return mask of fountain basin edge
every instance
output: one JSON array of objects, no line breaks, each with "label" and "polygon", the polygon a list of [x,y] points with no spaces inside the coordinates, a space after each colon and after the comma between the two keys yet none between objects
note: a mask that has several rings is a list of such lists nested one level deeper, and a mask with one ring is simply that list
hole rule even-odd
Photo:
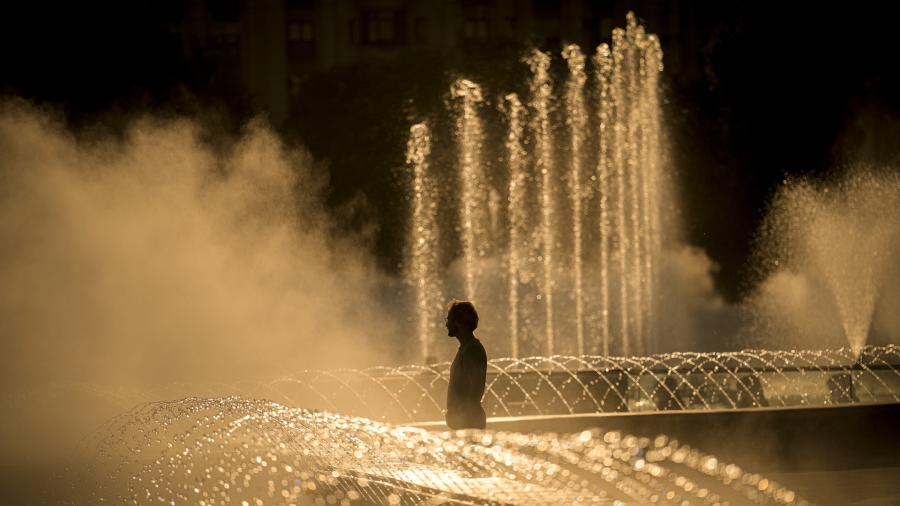
[{"label": "fountain basin edge", "polygon": [[[804,407],[704,410],[556,415],[488,418],[487,429],[496,431],[573,433],[596,427],[606,430],[617,430],[637,436],[650,437],[663,434],[715,456],[721,460],[738,463],[747,469],[768,473],[832,471],[900,467],[900,403],[874,403]],[[444,422],[423,422],[409,425],[430,430],[447,430]]]}]

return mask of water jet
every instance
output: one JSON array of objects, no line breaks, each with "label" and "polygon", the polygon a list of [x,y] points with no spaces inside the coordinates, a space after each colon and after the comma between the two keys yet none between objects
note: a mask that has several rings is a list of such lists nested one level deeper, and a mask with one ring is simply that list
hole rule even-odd
[{"label": "water jet", "polygon": [[[900,245],[900,184],[896,171],[889,167],[877,168],[868,164],[859,163],[844,167],[843,173],[824,177],[786,178],[771,202],[757,240],[755,268],[762,287],[751,300],[760,327],[756,332],[768,335],[770,346],[779,340],[793,344],[797,337],[810,333],[804,327],[811,318],[821,318],[822,307],[810,307],[805,314],[785,318],[778,307],[787,303],[777,292],[766,292],[779,277],[792,276],[798,282],[810,284],[816,292],[830,295],[815,304],[832,309],[838,315],[843,336],[855,356],[859,356],[867,342],[873,317],[886,277],[894,275],[888,268]],[[802,293],[788,296],[796,301],[811,297]]]},{"label": "water jet", "polygon": [[[464,78],[452,84],[448,103],[453,119],[455,173],[460,191],[454,204],[459,212],[438,215],[436,190],[422,190],[421,177],[437,180],[434,165],[414,154],[432,152],[434,137],[419,133],[430,128],[425,122],[412,127],[408,152],[413,180],[413,215],[410,227],[406,277],[418,302],[416,310],[423,359],[432,347],[438,302],[454,296],[469,298],[492,314],[505,314],[506,326],[490,329],[510,337],[495,352],[507,356],[602,353],[640,354],[654,351],[658,323],[660,257],[671,217],[665,212],[670,197],[662,160],[658,75],[662,68],[659,42],[629,15],[627,28],[614,30],[612,45],[601,44],[590,62],[577,45],[567,45],[561,53],[568,70],[564,86],[554,86],[551,54],[532,49],[522,60],[530,70],[526,98],[510,92],[497,97],[507,127],[499,169],[485,158],[487,125],[481,110],[488,101],[478,84]],[[436,259],[452,257],[447,237],[458,235],[462,247],[457,262],[442,262]],[[460,274],[445,264],[461,265],[462,283],[452,280]],[[432,209],[435,214],[423,215],[418,209]],[[459,293],[443,292],[461,284]]]}]

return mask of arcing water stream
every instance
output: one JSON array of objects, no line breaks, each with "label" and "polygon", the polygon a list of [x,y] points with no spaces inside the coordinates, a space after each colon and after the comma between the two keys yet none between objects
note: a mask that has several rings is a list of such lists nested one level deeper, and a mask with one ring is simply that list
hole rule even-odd
[{"label": "arcing water stream", "polygon": [[143,405],[113,420],[89,437],[69,464],[73,474],[64,478],[73,484],[66,499],[73,503],[242,505],[342,505],[534,504],[599,505],[641,504],[681,505],[808,504],[786,487],[660,435],[652,441],[615,432],[588,431],[566,436],[549,433],[541,435],[486,431],[433,432],[407,427],[396,427],[364,419],[292,408],[273,403],[239,398],[189,399]]},{"label": "arcing water stream", "polygon": [[[438,193],[421,182],[437,179],[427,158],[433,139],[425,123],[413,126],[407,154],[414,176],[413,207],[407,277],[416,294],[422,357],[429,355],[441,302],[456,294],[443,294],[443,282],[454,273],[433,259],[446,255],[447,236],[460,234],[464,296],[495,313],[507,313],[509,342],[502,352],[509,355],[570,353],[641,354],[654,350],[657,320],[659,256],[663,247],[668,193],[667,178],[662,169],[658,74],[661,70],[661,53],[657,37],[647,34],[630,14],[627,29],[614,31],[612,47],[602,44],[591,61],[592,71],[578,46],[568,45],[562,53],[569,70],[564,87],[554,87],[551,55],[534,50],[524,60],[531,70],[527,100],[510,93],[500,99],[506,120],[505,165],[502,178],[488,175],[485,156],[486,124],[478,112],[487,102],[478,84],[460,78],[450,89],[455,125],[458,215],[434,222],[434,215],[419,212],[436,208]],[[493,195],[508,203],[496,213],[489,212]],[[557,93],[563,94],[564,107],[557,107]],[[507,224],[502,231],[497,221]]]},{"label": "arcing water stream", "polygon": [[[676,353],[643,357],[542,357],[493,359],[489,361],[487,386],[483,403],[489,417],[680,410],[695,410],[834,405],[851,403],[900,402],[900,347],[866,347],[858,361],[849,349],[830,351],[748,351],[716,354]],[[264,383],[237,385],[231,392],[239,396],[272,399],[285,404],[355,415],[395,423],[411,423],[443,420],[443,407],[449,373],[449,362],[427,367],[376,368],[359,371],[308,371]]]},{"label": "arcing water stream", "polygon": [[[534,416],[655,411],[808,407],[868,403],[900,403],[900,350],[897,346],[877,347],[867,346],[857,360],[850,349],[797,351],[746,351],[729,353],[676,353],[643,357],[556,357],[506,358],[490,360],[483,404],[488,417]],[[119,389],[89,389],[76,385],[59,386],[54,396],[84,395],[102,398],[124,409],[156,399],[178,397],[186,391],[209,395],[272,400],[281,404],[399,424],[441,421],[449,374],[449,362],[428,366],[380,367],[361,370],[305,371],[263,382],[243,382],[211,388],[179,384],[146,393]]]}]

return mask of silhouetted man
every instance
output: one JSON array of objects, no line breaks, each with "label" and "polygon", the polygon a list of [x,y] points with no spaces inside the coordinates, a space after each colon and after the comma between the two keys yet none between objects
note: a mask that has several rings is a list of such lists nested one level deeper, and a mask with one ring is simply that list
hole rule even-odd
[{"label": "silhouetted man", "polygon": [[479,319],[476,310],[471,302],[453,299],[447,306],[446,326],[448,331],[448,336],[457,338],[460,346],[451,366],[447,398],[446,423],[452,430],[472,428],[482,429],[486,428],[486,416],[481,404],[485,389],[487,360],[484,348],[473,332],[477,327]]}]

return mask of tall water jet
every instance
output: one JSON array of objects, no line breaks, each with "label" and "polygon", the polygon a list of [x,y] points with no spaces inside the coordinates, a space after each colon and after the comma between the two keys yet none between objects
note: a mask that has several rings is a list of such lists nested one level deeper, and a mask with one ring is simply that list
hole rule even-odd
[{"label": "tall water jet", "polygon": [[[896,254],[900,246],[900,175],[864,164],[848,167],[842,176],[817,179],[810,177],[786,179],[770,204],[758,238],[754,264],[759,277],[765,284],[779,275],[790,273],[799,279],[822,286],[829,291],[845,337],[856,357],[865,345],[890,258]],[[778,315],[772,313],[790,301],[767,305],[763,294],[757,294],[755,300],[758,316],[771,332],[804,332],[802,328],[810,318],[820,319],[814,314],[800,315],[801,320],[790,325],[798,328],[780,328]],[[790,335],[772,335],[774,339],[792,339]],[[815,310],[822,311],[818,304],[809,304]]]},{"label": "tall water jet", "polygon": [[526,165],[526,153],[522,145],[523,125],[525,110],[517,95],[513,93],[506,96],[506,110],[509,120],[508,132],[506,146],[510,171],[509,194],[509,232],[510,236],[508,257],[510,344],[511,356],[519,357],[519,308],[520,302],[519,285],[522,268],[527,261],[530,251],[528,246],[531,242],[528,238],[529,234],[525,226],[527,217],[526,200],[526,182],[527,178]]},{"label": "tall water jet", "polygon": [[649,34],[644,41],[641,74],[642,83],[641,90],[641,128],[643,135],[642,158],[641,164],[645,172],[643,181],[644,199],[643,213],[645,245],[643,286],[646,295],[644,308],[645,334],[645,349],[654,349],[659,336],[655,328],[656,320],[656,305],[659,295],[656,285],[659,279],[659,259],[662,253],[662,224],[661,215],[662,187],[665,183],[661,171],[662,159],[659,96],[659,74],[662,70],[662,52],[657,38]]},{"label": "tall water jet", "polygon": [[[654,289],[657,275],[655,261],[661,251],[662,237],[657,217],[661,206],[663,181],[658,173],[660,132],[658,105],[658,73],[662,71],[661,54],[658,39],[638,25],[633,14],[629,13],[627,30],[614,29],[609,84],[612,126],[612,169],[616,199],[612,209],[619,276],[621,347],[624,354],[645,352],[655,338],[648,324],[652,320],[658,299]],[[597,58],[602,67],[604,57]]]},{"label": "tall water jet", "polygon": [[603,356],[608,356],[610,349],[610,319],[609,280],[610,242],[611,228],[609,207],[610,203],[610,179],[611,161],[610,152],[611,122],[613,102],[611,98],[610,83],[612,68],[611,53],[608,45],[604,43],[599,46],[593,60],[599,101],[598,108],[598,151],[597,176],[599,195],[599,226],[600,242],[599,253],[600,285],[599,289],[600,295],[600,336]]},{"label": "tall water jet", "polygon": [[455,126],[455,136],[458,147],[459,175],[462,190],[460,212],[460,219],[465,262],[465,283],[466,297],[473,301],[477,300],[477,279],[483,273],[480,267],[482,261],[491,248],[488,231],[490,227],[490,217],[488,213],[489,195],[482,156],[482,148],[484,137],[482,122],[478,115],[478,104],[483,101],[480,86],[466,79],[459,79],[451,86],[451,95],[454,99],[456,119]]},{"label": "tall water jet", "polygon": [[612,35],[613,48],[612,55],[611,92],[612,100],[616,107],[613,117],[613,169],[615,176],[616,199],[614,213],[616,218],[618,266],[620,270],[619,289],[621,317],[620,334],[622,354],[627,356],[631,351],[631,337],[629,332],[632,318],[629,310],[632,306],[630,285],[633,281],[633,277],[629,271],[628,254],[631,241],[626,227],[627,211],[627,199],[626,170],[634,168],[627,165],[626,149],[629,116],[627,112],[627,85],[625,81],[627,76],[624,68],[626,63],[625,32],[616,28]]},{"label": "tall water jet", "polygon": [[436,190],[433,179],[429,174],[428,157],[431,151],[431,133],[425,122],[411,126],[407,150],[407,164],[411,166],[413,173],[413,216],[411,228],[412,245],[410,255],[410,265],[407,282],[414,287],[417,318],[417,332],[423,361],[429,355],[430,339],[435,327],[433,315],[440,306],[440,279],[436,276],[438,263],[437,234],[438,230],[437,217]]},{"label": "tall water jet", "polygon": [[544,299],[546,336],[544,344],[546,356],[554,355],[553,291],[554,287],[554,237],[555,207],[553,199],[554,180],[553,145],[553,134],[550,119],[550,104],[552,97],[552,81],[549,75],[550,55],[534,49],[526,61],[530,67],[533,75],[529,85],[531,93],[531,106],[535,112],[532,128],[535,133],[535,165],[540,187],[539,207],[541,213],[539,234],[542,251],[539,259],[542,263],[543,285],[541,294],[536,297]]},{"label": "tall water jet", "polygon": [[573,258],[576,325],[576,339],[577,355],[585,354],[584,339],[584,318],[583,255],[582,251],[583,241],[583,202],[585,195],[583,187],[583,154],[584,140],[587,122],[584,99],[584,89],[587,78],[585,71],[585,58],[578,46],[573,43],[564,48],[562,55],[567,61],[570,73],[566,88],[566,101],[567,123],[569,127],[571,156],[570,167],[571,197],[573,218]]},{"label": "tall water jet", "polygon": [[[441,235],[460,236],[466,295],[489,307],[489,312],[507,311],[509,339],[491,352],[516,356],[523,354],[628,354],[653,349],[659,312],[658,265],[670,217],[663,214],[669,197],[662,165],[658,74],[662,70],[660,46],[655,36],[646,33],[629,14],[627,28],[614,31],[613,46],[601,45],[589,63],[579,47],[568,44],[562,54],[569,71],[556,91],[551,54],[532,49],[521,61],[529,67],[528,98],[506,93],[497,98],[508,130],[505,136],[485,134],[492,127],[479,116],[479,105],[486,101],[477,85],[461,78],[452,85],[456,163],[462,190],[455,198],[460,212],[458,220],[440,220]],[[505,166],[489,166],[486,153],[504,153],[496,160]],[[486,322],[485,332],[507,332]],[[452,270],[435,274],[442,279],[453,277]],[[502,145],[493,146],[494,139],[505,139]],[[445,298],[459,295],[447,292]]]}]

